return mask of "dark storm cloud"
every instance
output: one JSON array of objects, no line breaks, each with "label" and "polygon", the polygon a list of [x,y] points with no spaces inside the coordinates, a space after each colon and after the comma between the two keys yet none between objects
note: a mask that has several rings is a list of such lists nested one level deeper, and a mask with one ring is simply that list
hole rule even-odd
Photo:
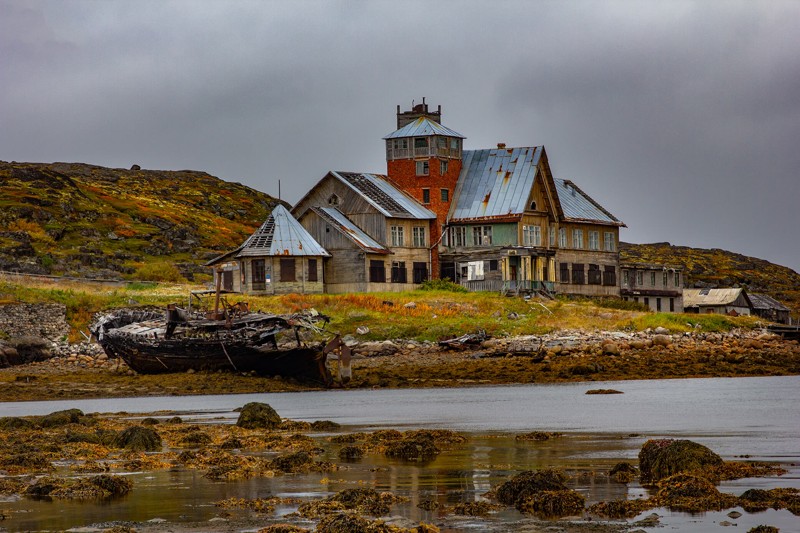
[{"label": "dark storm cloud", "polygon": [[800,248],[792,242],[800,220],[795,204],[800,197],[800,151],[794,147],[800,135],[800,4],[792,2],[298,2],[0,1],[0,159],[39,161],[67,160],[122,167],[137,163],[146,168],[198,169],[275,194],[280,179],[284,198],[294,202],[329,169],[384,172],[382,136],[393,130],[395,106],[426,96],[429,104],[443,106],[445,124],[467,136],[466,147],[545,144],[556,176],[573,179],[629,225],[622,238],[636,242],[661,241],[734,250],[800,268]]}]

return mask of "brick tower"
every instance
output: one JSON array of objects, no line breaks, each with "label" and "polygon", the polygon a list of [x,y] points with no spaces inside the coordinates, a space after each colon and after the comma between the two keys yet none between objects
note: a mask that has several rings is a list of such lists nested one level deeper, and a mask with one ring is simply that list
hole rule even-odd
[{"label": "brick tower", "polygon": [[436,221],[432,222],[430,230],[432,253],[431,275],[438,278],[439,266],[437,251],[442,229],[446,222],[457,181],[462,167],[463,135],[441,125],[441,106],[434,112],[430,112],[423,97],[423,103],[412,106],[410,111],[401,112],[398,104],[397,109],[397,130],[385,137],[387,160],[387,177],[401,189],[435,213],[437,217]]}]

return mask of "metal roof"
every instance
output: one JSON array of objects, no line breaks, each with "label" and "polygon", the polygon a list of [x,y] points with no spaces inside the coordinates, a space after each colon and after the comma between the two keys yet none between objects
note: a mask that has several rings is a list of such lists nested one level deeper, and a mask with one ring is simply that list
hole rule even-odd
[{"label": "metal roof", "polygon": [[259,229],[250,236],[239,248],[236,257],[268,256],[331,256],[321,245],[319,245],[314,239],[290,213],[284,206],[278,205]]},{"label": "metal roof", "polygon": [[773,298],[765,294],[757,293],[748,293],[748,296],[754,309],[773,309],[781,311],[790,311],[790,309]]},{"label": "metal roof", "polygon": [[455,206],[450,217],[451,221],[489,217],[518,216],[524,212],[537,172],[537,168],[543,148],[539,147],[503,148],[463,151],[462,169],[454,194]]},{"label": "metal roof", "polygon": [[716,289],[684,289],[683,293],[684,307],[713,306],[723,306],[733,304],[739,297],[742,294],[743,288],[720,288]]},{"label": "metal roof", "polygon": [[558,196],[566,219],[623,226],[624,224],[601,206],[571,181],[562,179],[554,179]]},{"label": "metal roof", "polygon": [[333,172],[331,174],[354,190],[384,215],[393,218],[435,219],[436,215],[431,211],[425,208],[412,198],[387,181],[385,176],[363,173]]},{"label": "metal roof", "polygon": [[344,214],[336,208],[332,207],[324,207],[312,206],[310,209],[316,213],[324,220],[333,226],[345,236],[363,250],[370,253],[385,254],[393,253],[376,241],[362,230]]},{"label": "metal roof", "polygon": [[388,140],[388,139],[408,137],[420,137],[437,135],[461,138],[465,139],[466,137],[457,132],[438,123],[426,117],[419,117],[418,119],[387,135],[383,139]]}]

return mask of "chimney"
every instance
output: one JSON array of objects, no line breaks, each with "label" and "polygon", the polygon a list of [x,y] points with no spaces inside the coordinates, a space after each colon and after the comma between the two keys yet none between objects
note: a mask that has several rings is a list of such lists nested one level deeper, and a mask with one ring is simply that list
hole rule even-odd
[{"label": "chimney", "polygon": [[497,143],[497,148],[500,149],[504,149],[506,148],[506,144],[504,143]]}]

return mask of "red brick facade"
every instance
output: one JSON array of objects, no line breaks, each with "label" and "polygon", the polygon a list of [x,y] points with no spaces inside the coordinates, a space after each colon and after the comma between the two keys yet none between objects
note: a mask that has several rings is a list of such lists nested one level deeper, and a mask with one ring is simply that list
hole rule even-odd
[{"label": "red brick facade", "polygon": [[[391,182],[436,214],[437,219],[431,222],[430,230],[431,262],[431,278],[439,278],[438,242],[441,236],[441,229],[446,221],[458,178],[461,171],[462,163],[461,159],[441,159],[436,156],[422,161],[428,161],[428,175],[418,176],[416,171],[418,159],[395,159],[387,162],[387,176]],[[446,162],[446,172],[442,174],[442,162]],[[443,199],[446,190],[446,200]],[[427,202],[425,195],[427,189]]]}]

